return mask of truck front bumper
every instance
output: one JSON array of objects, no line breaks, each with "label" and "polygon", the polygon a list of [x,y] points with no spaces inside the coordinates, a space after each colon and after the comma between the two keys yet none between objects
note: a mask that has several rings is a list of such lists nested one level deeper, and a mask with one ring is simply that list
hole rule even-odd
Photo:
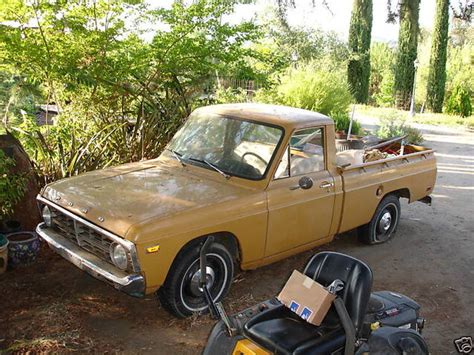
[{"label": "truck front bumper", "polygon": [[37,234],[56,252],[76,266],[98,279],[109,283],[117,289],[135,297],[142,297],[145,293],[145,280],[143,276],[139,274],[129,274],[116,268],[112,265],[92,254],[86,251],[70,241],[57,232],[52,229],[47,227],[44,223],[40,223],[36,229]]}]

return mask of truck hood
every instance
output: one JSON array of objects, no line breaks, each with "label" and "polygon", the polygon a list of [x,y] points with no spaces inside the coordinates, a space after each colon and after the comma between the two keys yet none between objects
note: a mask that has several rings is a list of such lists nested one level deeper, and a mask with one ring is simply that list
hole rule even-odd
[{"label": "truck hood", "polygon": [[234,185],[222,178],[222,182],[200,176],[184,167],[169,165],[158,160],[128,164],[112,168],[91,172],[56,182],[47,186],[43,192],[42,196],[81,217],[117,235],[125,237],[130,226],[152,218],[156,220],[182,212],[195,209],[238,198],[251,192],[248,189]]}]

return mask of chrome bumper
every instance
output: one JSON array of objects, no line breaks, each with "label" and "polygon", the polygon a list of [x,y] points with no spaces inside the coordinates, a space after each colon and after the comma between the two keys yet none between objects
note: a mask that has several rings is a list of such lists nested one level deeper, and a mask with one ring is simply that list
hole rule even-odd
[{"label": "chrome bumper", "polygon": [[145,292],[145,281],[143,275],[135,274],[130,275],[118,269],[96,256],[86,251],[62,236],[57,232],[52,229],[47,227],[44,223],[40,223],[36,229],[37,234],[56,252],[79,268],[85,271],[94,277],[110,284],[119,290],[136,297],[142,297]]}]

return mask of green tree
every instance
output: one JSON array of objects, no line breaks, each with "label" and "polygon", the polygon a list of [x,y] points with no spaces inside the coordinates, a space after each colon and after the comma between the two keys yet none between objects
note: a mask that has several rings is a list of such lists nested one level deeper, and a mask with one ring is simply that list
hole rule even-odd
[{"label": "green tree", "polygon": [[[0,69],[6,73],[6,77],[19,77],[38,86],[42,94],[41,101],[35,103],[54,103],[60,106],[62,112],[55,120],[55,126],[47,129],[36,127],[34,117],[24,118],[20,136],[27,150],[47,180],[67,176],[113,164],[156,157],[193,107],[198,99],[211,85],[216,73],[253,71],[246,59],[255,54],[246,44],[257,40],[260,35],[253,23],[245,22],[231,25],[224,17],[232,12],[236,1],[218,0],[174,1],[170,7],[152,10],[149,2],[138,0],[53,1],[41,0],[24,1],[18,0],[5,0],[0,3]],[[161,23],[150,44],[142,39],[138,22]],[[10,100],[13,85],[3,85],[6,99],[0,95],[0,105],[6,108],[9,102],[24,105],[18,100]],[[10,104],[9,112],[13,114],[19,111]]]},{"label": "green tree", "polygon": [[271,50],[275,58],[280,58],[285,62],[280,64],[285,64],[274,69],[286,69],[289,65],[304,62],[319,60],[327,58],[337,65],[342,65],[348,58],[348,49],[346,44],[340,39],[336,33],[317,29],[308,29],[297,26],[283,25],[276,8],[269,6],[266,12],[259,15],[260,28],[264,34],[263,41],[266,48]]},{"label": "green tree", "polygon": [[419,28],[419,16],[420,0],[400,0],[399,7],[400,5],[399,16],[400,24],[396,64],[395,69],[395,100],[397,108],[408,109],[410,105],[410,100],[413,87],[415,70],[414,63],[417,57],[417,52]]},{"label": "green tree", "polygon": [[369,86],[369,101],[372,105],[376,100],[376,96],[378,96],[383,89],[383,85],[389,83],[385,79],[387,75],[392,76],[391,81],[390,96],[392,96],[391,102],[393,99],[393,73],[395,57],[395,50],[386,43],[380,42],[375,42],[371,44],[370,57],[370,70],[371,68]]},{"label": "green tree", "polygon": [[449,0],[436,0],[436,9],[435,22],[432,41],[430,63],[429,73],[427,85],[427,96],[426,100],[428,108],[435,112],[442,112],[444,97],[445,93],[446,73],[447,48],[448,40],[449,14]]},{"label": "green tree", "polygon": [[3,125],[8,125],[9,123],[20,124],[23,116],[22,112],[33,113],[36,111],[35,104],[36,100],[41,99],[41,92],[39,89],[38,85],[28,81],[28,78],[19,76],[6,71],[0,70],[0,116]]},{"label": "green tree", "polygon": [[351,52],[350,58],[348,64],[348,81],[351,92],[353,96],[358,103],[366,103],[368,98],[370,71],[370,51],[372,20],[372,0],[354,0],[350,25],[349,36],[349,48]]},{"label": "green tree", "polygon": [[382,73],[382,78],[379,90],[374,96],[375,101],[378,106],[385,107],[390,107],[394,105],[394,96],[393,92],[394,82],[394,75],[391,67]]}]

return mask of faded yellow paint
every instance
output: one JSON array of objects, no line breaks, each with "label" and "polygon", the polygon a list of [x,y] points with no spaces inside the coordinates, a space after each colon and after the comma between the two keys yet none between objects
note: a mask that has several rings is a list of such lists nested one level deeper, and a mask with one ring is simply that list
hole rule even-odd
[{"label": "faded yellow paint", "polygon": [[[335,234],[355,228],[370,221],[380,200],[389,192],[400,191],[413,202],[431,193],[436,180],[436,163],[433,151],[419,146],[414,154],[345,168],[337,167],[334,128],[333,121],[325,116],[308,111],[277,106],[246,104],[207,106],[198,110],[276,125],[284,129],[284,136],[266,176],[261,180],[256,181],[235,177],[225,179],[215,171],[188,164],[184,167],[168,152],[153,160],[129,164],[84,174],[51,184],[42,193],[43,197],[119,236],[135,243],[142,272],[145,277],[147,294],[156,291],[164,282],[173,261],[181,248],[193,239],[210,234],[222,233],[237,238],[240,254],[241,269],[252,269],[331,241]],[[294,130],[310,127],[325,127],[325,170],[307,175],[314,180],[314,188],[307,190],[289,188],[298,184],[299,177],[272,180]],[[149,248],[159,245],[159,252],[148,252]],[[324,188],[319,186],[328,182],[332,183],[331,187]],[[377,190],[384,192],[377,196]]]}]

